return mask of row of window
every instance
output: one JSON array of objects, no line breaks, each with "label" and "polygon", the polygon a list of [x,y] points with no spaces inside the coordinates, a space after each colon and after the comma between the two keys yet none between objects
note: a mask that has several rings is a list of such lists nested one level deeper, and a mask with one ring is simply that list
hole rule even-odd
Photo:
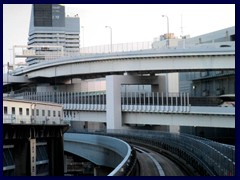
[{"label": "row of window", "polygon": [[[36,116],[40,116],[40,111],[41,113],[41,116],[43,116],[47,115],[49,118],[51,115],[51,110],[44,110],[42,109],[41,111],[38,109],[36,109],[36,115]],[[55,116],[61,117],[61,111],[57,111],[57,115],[55,110],[52,111],[52,112],[53,117],[57,117]],[[8,112],[8,107],[6,106],[4,106],[4,115],[10,114]],[[16,109],[17,108],[13,107],[11,109],[11,114],[14,115],[16,114]],[[18,108],[18,113],[19,115],[23,115],[23,108],[19,107],[21,108]],[[30,114],[30,112],[29,108],[26,108],[25,111],[26,116],[29,116]],[[35,114],[35,112],[33,108],[32,110],[32,116],[34,116]],[[47,113],[45,112],[47,111]]]}]

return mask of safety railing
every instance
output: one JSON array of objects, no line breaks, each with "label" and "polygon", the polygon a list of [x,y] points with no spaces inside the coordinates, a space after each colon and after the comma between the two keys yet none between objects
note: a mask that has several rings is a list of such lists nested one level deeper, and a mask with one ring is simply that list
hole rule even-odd
[{"label": "safety railing", "polygon": [[122,110],[125,111],[131,111],[150,112],[189,112],[191,106],[189,102],[189,93],[174,93],[154,92],[133,92],[125,93],[123,92],[121,96],[122,100]]},{"label": "safety railing", "polygon": [[234,176],[235,174],[235,146],[228,145],[219,143],[202,138],[196,136],[185,134],[177,134],[165,132],[156,131],[138,130],[107,130],[103,131],[93,132],[90,133],[105,134],[126,140],[128,142],[135,142],[156,147],[164,150],[184,160],[198,171],[201,175]]}]

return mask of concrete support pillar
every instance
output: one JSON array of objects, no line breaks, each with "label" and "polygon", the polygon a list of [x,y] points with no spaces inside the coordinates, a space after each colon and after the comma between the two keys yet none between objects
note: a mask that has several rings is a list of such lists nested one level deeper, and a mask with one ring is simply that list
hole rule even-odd
[{"label": "concrete support pillar", "polygon": [[106,109],[107,115],[107,129],[120,129],[122,126],[122,121],[121,102],[121,80],[123,76],[107,76],[106,79],[106,100],[107,105]]},{"label": "concrete support pillar", "polygon": [[29,161],[30,161],[29,151],[30,151],[29,145],[29,141],[26,139],[24,139],[20,140],[20,139],[16,141],[14,145],[15,153],[15,176],[30,176],[30,165]]},{"label": "concrete support pillar", "polygon": [[121,129],[123,124],[122,120],[121,97],[121,85],[126,84],[136,85],[140,84],[145,85],[153,85],[159,89],[159,84],[161,83],[162,77],[160,76],[132,76],[124,75],[126,76],[118,75],[112,75],[106,77],[106,100],[107,100],[106,104],[107,124],[107,129]]},{"label": "concrete support pillar", "polygon": [[36,176],[36,140],[37,139],[33,138],[29,140],[30,142],[30,170],[31,176]]},{"label": "concrete support pillar", "polygon": [[63,176],[64,174],[64,157],[63,142],[63,138],[62,136],[60,137],[50,138],[47,143],[48,144],[48,148],[49,164],[50,169],[49,170],[49,175],[52,176]]}]

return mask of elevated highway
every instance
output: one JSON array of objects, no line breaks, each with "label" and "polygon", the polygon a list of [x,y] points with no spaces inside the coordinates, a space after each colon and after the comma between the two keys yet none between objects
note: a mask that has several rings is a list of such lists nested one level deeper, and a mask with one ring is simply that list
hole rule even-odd
[{"label": "elevated highway", "polygon": [[[106,97],[102,106],[98,103],[90,102],[65,102],[65,109],[79,113],[77,120],[82,121],[89,119],[96,122],[106,122],[108,129],[119,129],[125,124],[136,124],[179,125],[188,126],[219,127],[235,128],[235,107],[226,109],[218,107],[209,108],[197,107],[191,107],[191,103],[187,102],[186,93],[184,98],[175,97],[171,97],[171,103],[153,103],[151,104],[140,101],[140,103],[130,103],[122,104],[121,93],[121,85],[150,85],[155,88],[156,92],[168,92],[168,82],[167,77],[154,76],[155,73],[163,73],[189,71],[222,70],[235,70],[235,46],[228,47],[208,48],[204,47],[180,49],[163,49],[165,50],[156,49],[106,54],[99,54],[83,56],[69,57],[64,57],[57,60],[47,61],[34,65],[16,70],[13,73],[14,76],[19,76],[26,75],[29,80],[36,80],[36,82],[43,82],[47,79],[64,81],[64,79],[77,77],[83,79],[88,79],[102,77],[106,77]],[[131,97],[131,102],[136,101],[137,97]],[[58,97],[57,93],[54,97]],[[149,117],[152,120],[148,121]],[[91,104],[90,106],[85,104]],[[86,107],[90,108],[84,109]]]},{"label": "elevated highway", "polygon": [[[204,106],[192,105],[190,103],[191,99],[187,93],[172,94],[160,93],[138,93],[121,93],[120,104],[121,117],[120,121],[121,125],[169,125],[203,127],[235,128],[235,107]],[[24,93],[16,94],[14,97],[32,100],[52,102],[62,104],[66,115],[65,121],[70,123],[70,121],[79,121],[100,122],[108,124],[107,115],[107,107],[106,94],[102,92],[98,93],[85,93],[77,92],[73,93],[65,92],[54,92],[32,93]]]},{"label": "elevated highway", "polygon": [[226,70],[235,69],[235,48],[231,47],[219,48],[177,49],[168,49],[164,51],[155,49],[138,51],[106,54],[100,54],[72,57],[65,57],[52,61],[46,61],[39,64],[19,69],[14,71],[12,75],[20,75],[27,74],[29,79],[34,78],[38,78],[69,77],[67,76],[78,77],[84,79],[102,77],[113,74],[122,74],[126,72],[142,74],[175,72],[190,71],[213,70],[219,70],[224,69]]},{"label": "elevated highway", "polygon": [[114,169],[108,176],[120,176],[129,175],[131,169],[130,165],[135,166],[135,158],[131,148],[127,143],[119,139],[114,138],[106,136],[97,135],[91,134],[83,134],[69,133],[64,134],[64,150],[73,154],[83,157],[88,160],[98,165],[102,166],[111,167]]}]

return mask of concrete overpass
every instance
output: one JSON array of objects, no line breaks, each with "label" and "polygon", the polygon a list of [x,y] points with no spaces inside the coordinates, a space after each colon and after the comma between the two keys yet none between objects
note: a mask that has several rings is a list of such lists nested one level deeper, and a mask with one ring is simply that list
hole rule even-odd
[{"label": "concrete overpass", "polygon": [[9,84],[17,84],[28,83],[32,82],[28,79],[28,77],[24,75],[20,76],[14,76],[10,74],[6,73],[4,73],[3,76],[3,86]]},{"label": "concrete overpass", "polygon": [[[149,93],[120,93],[119,97],[120,99],[115,106],[113,110],[113,105],[109,105],[108,95],[102,92],[98,93],[64,92],[42,92],[37,93],[28,93],[16,94],[15,98],[20,98],[32,100],[55,102],[56,103],[63,104],[65,112],[71,112],[65,118],[66,122],[75,121],[101,122],[107,124],[107,129],[122,128],[123,126],[142,125],[167,125],[204,127],[235,128],[235,107],[202,106],[190,105],[190,96],[186,93],[173,94],[169,93],[168,94],[155,92]],[[113,119],[109,114],[113,111],[117,114]],[[116,101],[118,94],[113,97]]]},{"label": "concrete overpass", "polygon": [[91,134],[83,134],[69,133],[64,134],[64,151],[72,153],[78,156],[83,157],[88,160],[98,165],[103,166],[110,167],[114,169],[108,176],[122,176],[127,174],[127,169],[131,169],[129,167],[131,159],[132,154],[133,156],[131,147],[125,142],[119,139],[111,137]]},{"label": "concrete overpass", "polygon": [[[100,115],[97,117],[102,117],[102,121],[107,123],[107,129],[121,128],[123,124],[149,124],[180,125],[219,127],[235,127],[235,108],[223,109],[219,110],[217,106],[215,109],[210,109],[208,114],[206,109],[200,108],[196,109],[192,108],[188,105],[184,104],[188,110],[186,111],[175,112],[168,104],[162,105],[168,111],[161,110],[156,113],[155,110],[144,111],[140,110],[139,113],[152,112],[147,114],[137,114],[138,111],[129,111],[129,109],[136,109],[136,107],[130,106],[127,108],[121,106],[121,85],[135,85],[140,84],[153,86],[153,91],[160,92],[168,92],[168,89],[163,87],[167,80],[159,76],[152,76],[156,73],[162,73],[188,71],[197,71],[229,69],[235,69],[235,47],[206,48],[171,49],[159,50],[156,49],[128,52],[105,54],[97,54],[89,56],[65,57],[58,60],[48,61],[17,70],[12,73],[16,76],[27,75],[30,80],[40,78],[53,79],[58,78],[60,79],[78,77],[79,78],[89,78],[106,77],[106,115]],[[153,119],[152,123],[142,119],[148,116]],[[150,74],[150,76],[137,76],[140,74]],[[147,109],[144,104],[140,109]],[[88,113],[81,112],[81,116]],[[174,108],[180,109],[182,105]],[[91,112],[93,116],[98,115]],[[95,120],[94,116],[90,118]],[[122,75],[127,73],[129,75]]]},{"label": "concrete overpass", "polygon": [[107,75],[116,74],[122,74],[126,72],[142,74],[155,73],[162,73],[173,72],[190,71],[213,70],[218,70],[223,69],[227,70],[231,69],[235,69],[235,47],[228,47],[226,48],[217,48],[180,49],[169,49],[164,51],[156,49],[128,52],[105,54],[99,54],[86,56],[68,57],[64,57],[58,60],[48,61],[35,65],[30,66],[26,68],[22,68],[14,71],[12,75],[20,75],[27,74],[29,79],[42,77],[46,78],[69,77],[67,76],[83,78],[104,77]]}]

